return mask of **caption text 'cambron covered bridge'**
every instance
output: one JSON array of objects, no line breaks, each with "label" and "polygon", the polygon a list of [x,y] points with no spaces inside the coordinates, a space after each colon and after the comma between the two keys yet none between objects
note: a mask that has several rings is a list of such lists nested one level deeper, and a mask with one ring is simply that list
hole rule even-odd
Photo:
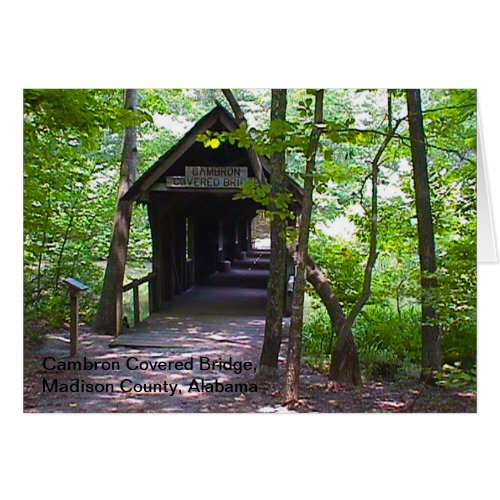
[{"label": "caption text 'cambron covered bridge'", "polygon": [[[232,199],[247,178],[256,178],[248,151],[226,141],[215,149],[205,147],[198,139],[199,135],[209,131],[233,131],[238,128],[237,122],[226,109],[219,105],[195,124],[193,128],[138,179],[124,196],[126,200],[147,204],[151,232],[153,256],[152,271],[153,275],[150,311],[160,311],[171,299],[198,284],[205,284],[212,274],[225,269],[234,261],[252,250],[251,223],[261,205],[250,199]],[[292,195],[291,207],[296,213],[300,212],[302,192],[298,184],[288,177],[287,188]],[[266,157],[260,157],[264,176],[269,180],[270,162]],[[282,288],[286,294],[286,282]],[[293,273],[293,269],[289,269],[288,275]]]}]

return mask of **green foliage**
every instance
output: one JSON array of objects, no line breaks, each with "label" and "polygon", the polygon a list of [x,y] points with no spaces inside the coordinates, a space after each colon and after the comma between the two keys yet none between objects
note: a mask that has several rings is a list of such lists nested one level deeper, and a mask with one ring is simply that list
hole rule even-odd
[{"label": "green foliage", "polygon": [[[428,160],[438,266],[436,275],[438,286],[433,297],[427,298],[433,301],[443,335],[443,362],[450,364],[459,362],[468,369],[474,365],[476,358],[476,160],[475,155],[476,119],[475,91],[435,90],[423,92],[425,128],[428,141]],[[407,125],[403,123],[396,139],[392,141],[381,160],[379,183],[378,256],[374,272],[370,299],[354,327],[362,365],[373,376],[398,372],[406,366],[417,366],[421,360],[420,297],[420,278],[417,231],[410,150],[407,138]],[[362,98],[349,98],[345,102],[339,93],[336,97],[337,114],[327,121],[328,127],[323,140],[322,153],[315,178],[315,209],[313,222],[315,230],[311,238],[310,254],[326,273],[347,314],[359,294],[368,250],[370,219],[370,183],[369,170],[375,144],[380,142],[381,125],[386,119],[380,106],[380,92],[364,91]],[[324,334],[324,328],[312,323],[305,326],[308,335],[307,348],[315,355],[327,357],[330,353],[318,349]],[[392,92],[393,118],[407,114],[404,92]],[[341,217],[350,222],[352,236],[344,237],[336,236],[332,221]],[[345,106],[348,111],[346,117],[337,111]]]},{"label": "green foliage", "polygon": [[329,237],[317,230],[310,241],[309,248],[309,253],[318,265],[326,274],[335,291],[340,302],[344,307],[349,308],[354,304],[361,288],[363,279],[363,275],[364,255],[360,247],[346,241]]},{"label": "green foliage", "polygon": [[[215,132],[215,133],[209,130],[205,133],[199,135],[198,140],[203,143],[206,148],[216,149],[220,146],[221,142],[225,142],[227,137],[221,133]],[[231,139],[231,140],[234,145],[234,139]]]},{"label": "green foliage", "polygon": [[277,196],[271,197],[271,185],[267,183],[265,184],[259,184],[254,178],[250,178],[245,181],[241,187],[241,191],[232,197],[236,200],[241,199],[251,199],[262,206],[264,211],[271,221],[275,217],[285,220],[288,219],[293,221],[293,213],[289,208],[291,197],[291,193],[281,193]]},{"label": "green foliage", "polygon": [[394,307],[375,305],[366,307],[355,326],[355,335],[359,346],[360,356],[363,360],[364,353],[368,354],[374,350],[386,352],[401,362],[406,361],[419,364],[421,356],[420,310],[415,307],[404,309],[399,315]]},{"label": "green foliage", "polygon": [[[394,379],[403,366],[412,366],[420,364],[421,349],[420,330],[420,312],[414,308],[405,310],[401,316],[391,307],[369,306],[364,309],[362,314],[355,325],[354,331],[360,362],[368,377]],[[315,362],[329,359],[331,351],[332,341],[336,341],[336,336],[332,334],[332,329],[329,317],[323,306],[315,305],[304,326],[304,354]]]},{"label": "green foliage", "polygon": [[116,90],[64,89],[25,89],[24,97],[25,139],[43,136],[49,132],[53,134],[61,133],[71,140],[93,148],[97,146],[99,137],[103,130],[121,131],[125,127],[134,124],[139,125],[146,120],[151,121],[151,116],[143,111],[132,112],[123,108],[121,92]]},{"label": "green foliage", "polygon": [[468,391],[476,392],[477,388],[477,375],[475,366],[471,368],[467,371],[461,368],[461,363],[456,361],[453,365],[445,364],[443,367],[442,372],[435,375],[436,384],[451,390]]},{"label": "green foliage", "polygon": [[403,364],[402,360],[398,358],[396,354],[389,349],[370,346],[363,346],[359,353],[360,358],[360,362],[364,369],[369,379],[376,379],[395,380]]},{"label": "green foliage", "polygon": [[333,336],[332,325],[326,309],[320,304],[316,302],[308,316],[303,328],[303,342],[305,355],[315,360],[319,360],[328,358],[331,348]]},{"label": "green foliage", "polygon": [[[25,269],[24,295],[25,305],[25,322],[26,330],[29,331],[31,326],[41,319],[47,328],[55,328],[68,321],[70,317],[69,298],[68,289],[60,284],[56,288],[54,284],[50,266],[41,275],[39,281],[37,275]],[[91,322],[99,297],[103,271],[100,266],[87,262],[82,259],[80,261],[86,264],[78,269],[64,266],[60,272],[61,277],[70,276],[76,276],[91,287],[82,296],[80,302],[80,316],[82,321]]]},{"label": "green foliage", "polygon": [[450,364],[460,362],[465,369],[469,369],[476,363],[477,355],[477,338],[475,326],[473,323],[461,325],[458,320],[451,328],[443,328],[443,362]]}]

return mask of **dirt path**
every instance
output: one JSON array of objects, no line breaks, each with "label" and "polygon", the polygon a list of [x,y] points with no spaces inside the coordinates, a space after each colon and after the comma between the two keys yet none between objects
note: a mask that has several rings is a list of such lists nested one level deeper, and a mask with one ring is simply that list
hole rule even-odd
[{"label": "dirt path", "polygon": [[[61,330],[47,337],[47,341],[41,346],[25,346],[25,359],[24,407],[26,412],[240,412],[287,413],[291,411],[281,406],[280,381],[272,384],[256,382],[253,368],[257,366],[260,353],[260,342],[225,342],[218,337],[211,341],[205,340],[203,351],[194,349],[177,352],[170,348],[149,348],[109,347],[110,337],[97,335],[88,327],[82,327],[80,360],[85,355],[88,360],[113,362],[117,360],[121,368],[118,372],[100,369],[84,372],[61,370],[45,370],[42,365],[43,358],[52,357],[57,360],[68,360],[67,331]],[[302,404],[294,411],[303,412],[400,412],[405,410],[415,397],[419,389],[418,381],[399,383],[367,382],[362,387],[352,390],[329,390],[326,376],[306,368],[301,378]],[[152,371],[131,370],[125,366],[127,358],[133,357],[142,362],[180,361],[201,355],[214,360],[231,356],[235,359],[252,363],[252,369],[240,374],[215,370],[200,371],[195,365],[193,370]],[[56,377],[60,383],[68,383],[77,377],[93,384],[112,384],[117,388],[121,380],[130,379],[135,384],[159,383],[164,380],[177,385],[178,392],[173,396],[163,393],[123,392],[119,390],[115,392],[95,393],[43,392],[43,378],[50,384]],[[413,405],[412,412],[476,412],[475,394],[458,393],[439,388],[427,388]],[[188,392],[190,381],[202,377],[209,383],[216,378],[222,383],[257,383],[258,391],[243,393],[239,391],[228,393]],[[282,378],[284,370],[284,355],[280,360],[280,373]]]},{"label": "dirt path", "polygon": [[[287,326],[285,321],[278,380],[273,383],[258,382],[256,375],[263,338],[267,292],[265,288],[243,287],[256,271],[239,269],[231,275],[231,286],[198,287],[165,305],[165,310],[152,316],[116,339],[96,334],[87,325],[80,329],[80,357],[69,360],[68,329],[53,332],[43,345],[25,347],[25,412],[290,412],[281,405],[281,390],[286,358]],[[413,404],[420,388],[417,380],[398,383],[366,382],[360,389],[331,391],[326,375],[305,368],[301,376],[301,404],[293,411],[324,412],[403,412],[411,405],[413,411],[451,412],[475,412],[475,396],[451,392],[437,388],[430,388]],[[76,370],[66,365],[68,361],[84,361],[94,364],[91,370]],[[246,364],[244,370],[216,363],[229,361]],[[207,369],[206,361],[216,364]],[[78,392],[65,391],[76,386]],[[134,369],[141,363],[145,369]]]}]

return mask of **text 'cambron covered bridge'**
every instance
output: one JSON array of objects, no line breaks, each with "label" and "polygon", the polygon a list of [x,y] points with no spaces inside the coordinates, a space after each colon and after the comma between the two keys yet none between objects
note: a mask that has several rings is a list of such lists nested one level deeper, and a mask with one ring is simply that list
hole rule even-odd
[{"label": "text 'cambron covered bridge'", "polygon": [[[175,145],[157,161],[138,179],[123,197],[128,200],[147,204],[151,232],[153,256],[152,270],[154,277],[152,284],[151,311],[159,311],[173,298],[198,284],[205,284],[212,275],[228,266],[244,252],[252,251],[251,223],[261,205],[250,199],[233,200],[246,178],[256,178],[247,150],[223,141],[217,149],[207,148],[198,139],[199,135],[209,131],[233,131],[238,128],[238,124],[228,111],[221,106],[217,106],[206,115]],[[300,213],[302,194],[301,189],[292,179],[287,178],[287,188],[292,195],[291,209]],[[267,158],[260,157],[264,176],[269,180],[270,164]],[[282,288],[286,294],[286,282]]]}]

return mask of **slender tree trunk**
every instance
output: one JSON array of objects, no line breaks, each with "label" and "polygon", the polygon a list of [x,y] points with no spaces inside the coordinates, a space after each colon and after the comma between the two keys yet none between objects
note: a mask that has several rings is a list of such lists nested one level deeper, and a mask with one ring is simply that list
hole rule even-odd
[{"label": "slender tree trunk", "polygon": [[361,382],[361,375],[357,351],[353,336],[347,333],[352,332],[352,328],[357,317],[368,300],[371,293],[371,285],[373,270],[377,258],[378,206],[378,197],[377,193],[378,183],[378,163],[381,153],[372,161],[372,172],[371,176],[372,186],[372,202],[370,244],[369,256],[365,268],[363,288],[360,296],[346,318],[338,336],[338,340],[333,349],[330,368],[330,378],[336,382],[348,385],[359,385]]},{"label": "slender tree trunk", "polygon": [[[123,316],[122,291],[126,262],[132,211],[132,203],[121,199],[127,190],[131,187],[137,176],[138,155],[137,146],[137,126],[130,126],[125,129],[121,165],[121,173],[118,196],[118,200],[114,222],[114,229],[108,257],[103,287],[94,326],[98,332],[116,335],[121,334],[123,327]],[[137,89],[127,89],[125,95],[125,108],[132,110],[137,109]]]},{"label": "slender tree trunk", "polygon": [[390,128],[392,119],[390,110],[391,106],[389,98],[389,116],[387,134],[371,163],[371,180],[372,184],[370,246],[368,258],[365,266],[363,286],[360,295],[344,322],[339,333],[337,342],[333,348],[329,375],[332,380],[339,383],[349,385],[358,385],[362,382],[358,356],[355,342],[352,332],[352,328],[359,314],[371,295],[371,286],[373,270],[377,257],[378,213],[378,181],[379,165],[383,154],[397,130],[402,120],[397,120],[393,128]]},{"label": "slender tree trunk", "polygon": [[71,230],[74,218],[74,208],[77,202],[75,201],[71,208],[71,214],[63,237],[61,246],[58,255],[55,277],[54,282],[54,290],[57,291],[59,287],[60,283],[60,276],[62,264],[62,261],[65,249],[68,239],[70,230]]},{"label": "slender tree trunk", "polygon": [[412,161],[418,225],[419,254],[421,278],[422,339],[422,378],[426,380],[431,372],[441,369],[442,358],[441,349],[441,339],[440,330],[436,320],[436,312],[433,304],[435,289],[438,283],[435,277],[436,267],[435,247],[427,163],[427,159],[420,93],[419,89],[410,89],[406,91],[408,111]]},{"label": "slender tree trunk", "polygon": [[42,266],[43,256],[46,249],[47,235],[49,223],[51,212],[51,192],[49,191],[47,198],[47,202],[48,206],[46,211],[45,216],[44,226],[42,239],[41,250],[38,257],[37,270],[37,300],[39,300],[41,296],[42,292],[42,286],[41,282],[42,272]]},{"label": "slender tree trunk", "polygon": [[[81,191],[79,195],[74,195],[73,191],[71,192],[74,200],[71,206],[69,213],[69,218],[62,241],[61,247],[59,251],[56,268],[56,276],[54,282],[54,287],[57,292],[60,285],[60,276],[62,268],[62,265],[64,254],[69,237],[69,234],[72,229],[74,221],[78,211],[78,206],[82,200]],[[92,178],[98,169],[96,166],[91,170],[89,178]],[[75,263],[78,259],[79,251],[78,251],[73,262],[72,269],[74,269]]]},{"label": "slender tree trunk", "polygon": [[304,185],[302,213],[300,222],[297,255],[297,269],[292,304],[291,325],[290,323],[287,363],[284,392],[284,404],[293,404],[299,400],[299,380],[301,359],[304,295],[306,282],[306,268],[310,225],[313,201],[314,179],[314,173],[316,161],[316,154],[322,129],[317,126],[323,122],[323,106],[324,90],[318,90],[316,94],[315,103],[314,124],[309,143],[307,154]]},{"label": "slender tree trunk", "polygon": [[[271,210],[272,214],[271,225],[271,237],[270,270],[267,293],[267,302],[265,334],[260,360],[259,375],[266,377],[273,377],[276,373],[282,337],[282,323],[284,304],[287,253],[286,240],[286,219],[279,216],[279,211],[272,201],[285,192],[286,175],[285,170],[286,154],[284,150],[273,155],[271,159]],[[271,104],[271,120],[286,120],[287,93],[286,89],[273,89]]]}]

